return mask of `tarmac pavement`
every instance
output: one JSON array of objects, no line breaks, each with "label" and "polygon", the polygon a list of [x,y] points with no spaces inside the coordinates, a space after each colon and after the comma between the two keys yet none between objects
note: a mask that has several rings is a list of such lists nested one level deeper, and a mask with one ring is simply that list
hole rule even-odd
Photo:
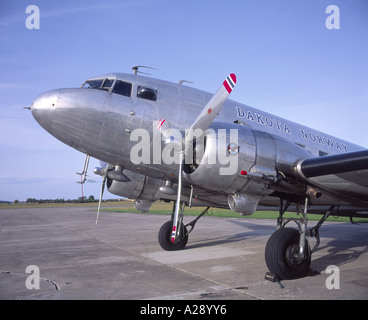
[{"label": "tarmac pavement", "polygon": [[[8,209],[0,210],[0,300],[32,299],[60,299],[179,300],[260,300],[279,299],[283,300],[368,299],[368,224],[354,225],[347,223],[325,223],[320,230],[322,244],[312,257],[311,268],[319,274],[301,279],[272,283],[264,279],[267,269],[264,259],[264,251],[267,240],[275,229],[276,221],[254,219],[203,217],[197,223],[184,250],[169,252],[162,250],[157,239],[158,230],[171,216],[131,213],[101,212],[98,227],[94,225],[96,212],[94,207],[61,207],[55,208]],[[329,274],[325,271],[330,265],[337,266]],[[189,222],[193,217],[185,216],[185,223]]]}]

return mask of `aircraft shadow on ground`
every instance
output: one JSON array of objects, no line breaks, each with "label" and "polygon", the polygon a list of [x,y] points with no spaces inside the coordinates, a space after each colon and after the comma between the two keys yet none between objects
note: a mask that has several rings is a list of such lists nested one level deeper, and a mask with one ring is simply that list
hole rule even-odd
[{"label": "aircraft shadow on ground", "polygon": [[[321,228],[320,234],[321,236],[321,243],[315,254],[315,259],[312,255],[312,268],[316,271],[320,272],[325,270],[330,265],[335,265],[339,267],[344,266],[344,265],[355,261],[362,255],[368,253],[368,226],[364,225],[360,226],[358,225],[350,229],[351,231],[347,237],[343,224],[338,226],[330,225]],[[322,250],[327,253],[321,253]],[[322,254],[321,257],[317,255]]]},{"label": "aircraft shadow on ground", "polygon": [[[368,252],[368,225],[355,226],[349,230],[354,231],[346,235],[345,225],[352,226],[348,224],[341,224],[339,225],[329,225],[323,226],[320,230],[320,245],[316,252],[312,256],[312,263],[311,267],[314,271],[321,272],[325,270],[330,265],[335,265],[340,267],[356,260],[362,255]],[[268,238],[276,229],[276,224],[268,226],[258,224],[247,221],[231,220],[227,221],[247,229],[246,231],[226,236],[207,238],[202,241],[197,241],[191,244],[190,241],[186,248],[187,250],[204,246],[209,247],[223,244],[250,240],[263,235]],[[315,238],[310,239],[310,246],[313,247],[315,243]],[[327,254],[318,255],[323,249],[324,253],[327,249]],[[295,225],[290,224],[290,227],[297,228]]]},{"label": "aircraft shadow on ground", "polygon": [[247,229],[247,231],[229,235],[230,236],[223,236],[219,237],[207,238],[202,241],[197,241],[191,245],[190,240],[186,248],[187,249],[196,248],[204,246],[208,247],[213,246],[229,243],[235,242],[246,241],[258,237],[262,234],[271,235],[275,230],[277,226],[267,226],[249,222],[245,221],[232,220],[228,220],[228,222],[233,223],[239,226],[243,227]]}]

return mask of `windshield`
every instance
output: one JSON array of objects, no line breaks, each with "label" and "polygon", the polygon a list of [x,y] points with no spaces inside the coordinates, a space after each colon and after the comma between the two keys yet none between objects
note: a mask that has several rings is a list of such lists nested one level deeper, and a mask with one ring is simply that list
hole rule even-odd
[{"label": "windshield", "polygon": [[85,82],[82,88],[89,88],[96,89],[100,89],[103,81],[105,80],[102,79],[100,80],[89,80]]},{"label": "windshield", "polygon": [[99,89],[108,91],[109,89],[113,84],[114,80],[105,78],[107,79],[95,80],[87,80],[82,87],[83,88]]},{"label": "windshield", "polygon": [[111,87],[111,92],[117,94],[129,97],[131,96],[132,84],[121,80],[117,80],[114,85],[114,81],[113,79],[109,79],[104,79],[92,80],[88,80],[83,84],[82,88],[92,89],[96,89],[109,91]]},{"label": "windshield", "polygon": [[100,89],[107,90],[108,92],[109,88],[113,85],[114,80],[106,79],[105,79],[102,85],[102,88]]}]

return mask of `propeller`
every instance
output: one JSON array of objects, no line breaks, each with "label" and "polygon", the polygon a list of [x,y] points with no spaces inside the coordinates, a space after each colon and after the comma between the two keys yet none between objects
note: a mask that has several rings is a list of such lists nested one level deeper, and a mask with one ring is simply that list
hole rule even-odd
[{"label": "propeller", "polygon": [[97,225],[99,216],[101,205],[102,200],[108,174],[109,170],[112,166],[106,163],[107,162],[100,161],[100,166],[102,167],[98,167],[94,168],[93,172],[98,175],[102,176],[103,180],[102,181],[101,187],[99,200],[96,218],[95,225],[96,227]]},{"label": "propeller", "polygon": [[95,225],[97,226],[103,195],[105,188],[107,178],[121,182],[126,182],[131,181],[128,177],[123,174],[123,167],[122,167],[118,165],[114,167],[111,165],[105,162],[100,161],[100,166],[102,167],[98,167],[94,168],[93,172],[98,175],[99,175],[103,178],[101,186],[100,194],[97,212],[96,220]]},{"label": "propeller", "polygon": [[[225,80],[203,109],[187,132],[185,138],[185,155],[192,146],[192,142],[195,129],[198,133],[199,128],[202,136],[209,127],[223,106],[226,100],[234,88],[236,84],[236,76],[232,72]],[[180,155],[178,182],[177,197],[175,211],[173,219],[172,239],[172,244],[175,241],[177,233],[177,228],[179,213],[180,205],[180,201],[182,186],[182,168],[184,160],[184,154],[181,150]],[[161,119],[159,123],[160,128],[158,129],[162,130],[165,124],[165,119]],[[164,139],[167,139],[166,135]],[[197,139],[199,138],[197,134]]]},{"label": "propeller", "polygon": [[100,210],[102,199],[106,183],[107,177],[107,169],[105,174],[104,174],[102,183],[101,187],[99,200],[97,212],[95,224],[95,226],[97,226]]}]

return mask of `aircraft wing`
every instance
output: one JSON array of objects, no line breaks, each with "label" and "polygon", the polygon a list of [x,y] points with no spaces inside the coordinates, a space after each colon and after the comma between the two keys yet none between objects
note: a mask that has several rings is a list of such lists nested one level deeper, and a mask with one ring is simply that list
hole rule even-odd
[{"label": "aircraft wing", "polygon": [[361,151],[352,152],[341,154],[307,159],[299,163],[296,167],[297,172],[299,176],[308,182],[335,195],[336,195],[345,200],[352,201],[356,204],[358,202],[368,204],[368,150],[363,150]]}]

